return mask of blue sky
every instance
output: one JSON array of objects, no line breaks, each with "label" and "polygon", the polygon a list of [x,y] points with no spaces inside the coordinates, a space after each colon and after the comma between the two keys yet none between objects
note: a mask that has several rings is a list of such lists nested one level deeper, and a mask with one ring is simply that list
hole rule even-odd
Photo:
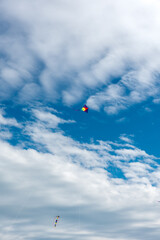
[{"label": "blue sky", "polygon": [[[159,240],[160,232],[159,228],[160,172],[159,160],[160,156],[159,144],[160,124],[160,85],[159,80],[160,72],[159,47],[160,37],[159,29],[160,25],[159,13],[160,7],[158,0],[140,0],[136,2],[132,0],[107,1],[85,0],[44,0],[29,1],[25,0],[2,0],[0,4],[0,143],[0,187],[1,191],[0,204],[0,239],[9,240],[69,239],[80,240]],[[85,103],[89,108],[88,114],[74,109],[80,109]],[[55,229],[53,220],[60,214],[60,219]]]}]

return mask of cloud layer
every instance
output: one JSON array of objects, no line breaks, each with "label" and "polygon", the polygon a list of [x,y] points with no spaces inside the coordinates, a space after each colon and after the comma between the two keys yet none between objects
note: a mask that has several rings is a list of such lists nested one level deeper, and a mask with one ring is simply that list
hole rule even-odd
[{"label": "cloud layer", "polygon": [[[155,239],[159,240],[159,215],[157,209],[159,209],[159,178],[160,168],[157,159],[131,144],[126,136],[122,136],[118,142],[100,141],[93,143],[80,143],[65,135],[65,132],[61,131],[59,124],[76,124],[69,120],[63,119],[56,115],[50,112],[46,112],[46,119],[43,118],[45,112],[41,109],[33,109],[32,114],[32,120],[24,124],[24,128],[22,134],[26,134],[30,142],[36,149],[25,147],[19,143],[16,147],[2,140],[0,142],[0,179],[1,191],[0,210],[1,208],[0,235],[1,239],[10,240],[28,239],[32,240],[39,239],[71,239],[82,240],[125,239],[130,240]],[[57,228],[53,228],[53,221],[56,214],[61,216]]]},{"label": "cloud layer", "polygon": [[160,6],[158,0],[150,1],[141,0],[137,2],[130,0],[129,1],[121,0],[117,2],[100,0],[101,1],[76,1],[71,0],[67,1],[62,0],[58,1],[43,0],[31,2],[26,0],[18,1],[2,0],[0,6],[1,11],[0,48],[1,58],[0,65],[1,69],[0,73],[1,91],[0,96],[3,100],[16,93],[16,98],[27,101],[35,99],[45,99],[53,102],[61,98],[63,103],[69,105],[88,98],[87,102],[90,107],[96,110],[103,107],[108,114],[114,114],[135,104],[144,101],[151,97],[159,100],[159,75],[160,63],[159,59],[160,47],[159,45],[160,39],[159,29],[160,25],[159,16]]}]

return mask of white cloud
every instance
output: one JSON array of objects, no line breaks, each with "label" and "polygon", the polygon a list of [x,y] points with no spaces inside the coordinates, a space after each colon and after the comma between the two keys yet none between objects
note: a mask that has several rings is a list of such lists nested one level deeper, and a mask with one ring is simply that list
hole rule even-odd
[{"label": "white cloud", "polygon": [[146,157],[148,156],[146,152],[145,154],[145,151],[138,149],[130,149],[125,148],[121,149],[115,150],[116,153],[125,160],[125,159],[132,160],[133,160],[139,157],[139,158],[142,157]]},{"label": "white cloud", "polygon": [[42,122],[48,125],[44,127],[54,128],[58,127],[59,124],[70,123],[75,123],[75,121],[73,120],[65,120],[57,116],[56,115],[49,112],[35,109],[34,108],[33,112],[36,118]]},{"label": "white cloud", "polygon": [[9,130],[8,132],[8,129],[0,129],[1,130],[0,133],[0,139],[6,139],[4,140],[11,139],[12,138],[12,134]]},{"label": "white cloud", "polygon": [[156,104],[160,104],[160,99],[158,98],[157,98],[152,101]]},{"label": "white cloud", "polygon": [[15,118],[7,118],[3,116],[5,114],[3,110],[0,110],[0,124],[3,125],[10,126],[19,127],[17,128],[21,127],[21,123],[20,125]]},{"label": "white cloud", "polygon": [[[119,138],[123,141],[128,143],[132,143],[134,141],[130,138],[134,136],[130,135],[132,136],[128,136],[124,134],[122,134]],[[125,121],[123,119],[120,121],[119,119],[119,122]]]}]

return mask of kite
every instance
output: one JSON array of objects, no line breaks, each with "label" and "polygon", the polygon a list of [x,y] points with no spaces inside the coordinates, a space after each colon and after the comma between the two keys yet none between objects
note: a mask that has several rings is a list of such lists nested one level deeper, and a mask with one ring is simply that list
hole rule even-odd
[{"label": "kite", "polygon": [[81,110],[87,113],[88,113],[88,107],[85,105],[84,105]]},{"label": "kite", "polygon": [[88,108],[85,104],[81,109],[76,109],[72,108],[73,110],[78,111],[82,111],[88,113]]},{"label": "kite", "polygon": [[54,222],[54,227],[56,227],[58,221],[60,217],[61,216],[56,216],[55,223]]}]

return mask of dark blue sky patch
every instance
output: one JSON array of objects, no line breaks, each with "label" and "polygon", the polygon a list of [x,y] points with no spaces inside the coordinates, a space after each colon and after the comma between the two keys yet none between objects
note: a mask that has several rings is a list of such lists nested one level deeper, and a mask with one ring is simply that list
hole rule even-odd
[{"label": "dark blue sky patch", "polygon": [[114,165],[115,164],[109,164],[109,165],[106,169],[109,174],[111,178],[117,178],[126,179],[125,175],[124,175],[122,170]]}]

